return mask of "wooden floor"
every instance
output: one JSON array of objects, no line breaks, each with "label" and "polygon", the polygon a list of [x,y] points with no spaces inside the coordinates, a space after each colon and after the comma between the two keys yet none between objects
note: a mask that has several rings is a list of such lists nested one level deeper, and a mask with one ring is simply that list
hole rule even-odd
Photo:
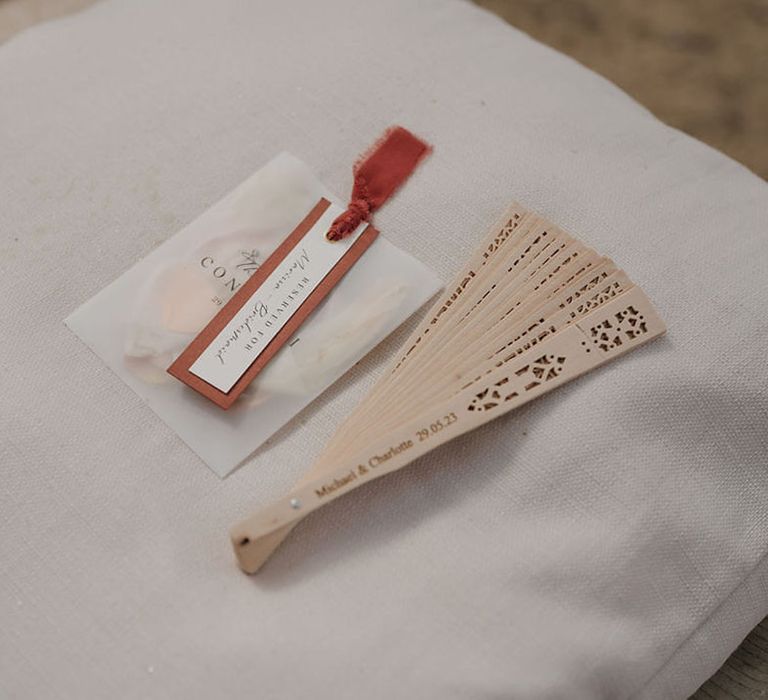
[{"label": "wooden floor", "polygon": [[496,13],[527,33],[569,55],[616,83],[664,121],[719,149],[744,164],[762,177],[768,178],[768,0],[475,0],[479,4]]},{"label": "wooden floor", "polygon": [[17,33],[39,22],[65,15],[84,8],[94,3],[96,0],[0,0],[0,44]]},{"label": "wooden floor", "polygon": [[693,697],[695,700],[712,699],[727,699],[736,698],[745,699],[768,698],[768,617],[752,631],[752,632],[712,678],[703,685]]},{"label": "wooden floor", "polygon": [[[768,173],[768,0],[475,0],[514,25],[611,79],[667,122],[731,155],[767,179]],[[710,680],[693,695],[694,700],[768,698],[768,617],[750,635]],[[0,43],[32,24],[82,9],[96,0],[0,0]]]}]

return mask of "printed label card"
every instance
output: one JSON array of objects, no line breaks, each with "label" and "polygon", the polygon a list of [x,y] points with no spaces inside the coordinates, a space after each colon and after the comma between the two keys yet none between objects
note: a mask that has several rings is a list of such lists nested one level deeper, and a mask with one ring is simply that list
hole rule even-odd
[{"label": "printed label card", "polygon": [[377,230],[363,221],[352,234],[339,241],[331,241],[326,237],[334,221],[345,213],[342,208],[322,198],[278,248],[250,278],[169,368],[170,373],[223,408],[229,408],[253,379],[272,359],[289,339],[293,346],[300,340],[292,337],[309,315],[365,252],[377,236]]},{"label": "printed label card", "polygon": [[389,195],[396,184],[377,201],[375,192],[358,206],[355,197],[345,210],[302,161],[284,152],[66,318],[66,324],[222,478],[440,290],[441,282],[427,267],[380,236],[367,221],[367,214]]}]

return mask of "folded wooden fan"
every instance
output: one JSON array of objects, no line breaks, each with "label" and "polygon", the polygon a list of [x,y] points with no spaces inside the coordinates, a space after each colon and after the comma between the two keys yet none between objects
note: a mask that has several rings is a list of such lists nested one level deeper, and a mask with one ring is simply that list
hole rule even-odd
[{"label": "folded wooden fan", "polygon": [[397,470],[432,449],[664,333],[665,326],[642,291],[611,260],[602,257],[543,218],[514,204],[406,343],[390,369],[335,434],[320,457],[288,495],[231,528],[232,542],[240,565],[248,574],[256,572],[298,521],[312,511],[372,479]]}]

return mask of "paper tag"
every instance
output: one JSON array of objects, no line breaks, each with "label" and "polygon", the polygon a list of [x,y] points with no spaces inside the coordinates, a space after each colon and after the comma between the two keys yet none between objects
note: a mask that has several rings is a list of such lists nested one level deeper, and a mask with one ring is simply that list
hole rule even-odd
[{"label": "paper tag", "polygon": [[[350,237],[334,243],[327,239],[326,234],[333,220],[343,212],[342,208],[322,199],[319,205],[320,215],[309,230],[261,284],[254,276],[245,287],[257,287],[224,328],[202,352],[190,368],[191,372],[223,392],[228,392],[255,360],[265,351],[277,334],[294,316],[349,249],[366,227],[363,223]],[[314,218],[317,213],[314,209],[308,219]]]},{"label": "paper tag", "polygon": [[[273,255],[287,244],[279,260],[297,245],[288,239],[322,198],[338,206],[339,202],[302,161],[285,152],[275,158],[72,313],[66,322],[117,375],[219,475],[223,477],[383,340],[441,287],[439,279],[424,265],[379,234],[363,256],[360,241],[370,233],[363,232],[340,262],[354,262],[349,256],[361,252],[360,258],[341,276],[338,263],[317,288],[330,284],[328,295],[293,332],[283,328],[272,341],[286,341],[227,412],[171,376],[166,370],[237,293],[249,298],[254,290],[242,291],[258,275],[268,276]],[[216,392],[220,391],[190,372],[189,376]],[[292,319],[305,313],[307,300]]]},{"label": "paper tag", "polygon": [[329,241],[326,236],[331,224],[344,210],[322,197],[305,218],[270,257],[211,321],[169,368],[168,372],[223,408],[229,408],[248,385],[296,331],[302,323],[371,244],[377,235],[376,229],[363,223],[348,237],[340,241]]}]

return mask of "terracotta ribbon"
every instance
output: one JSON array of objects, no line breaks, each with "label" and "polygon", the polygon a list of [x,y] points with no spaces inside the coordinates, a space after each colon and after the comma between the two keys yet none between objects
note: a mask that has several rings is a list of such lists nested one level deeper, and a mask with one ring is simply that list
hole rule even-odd
[{"label": "terracotta ribbon", "polygon": [[409,176],[423,157],[430,153],[431,147],[403,127],[395,126],[389,128],[370,150],[361,156],[353,168],[354,184],[349,204],[345,212],[335,219],[326,235],[328,239],[334,241],[341,240],[356,230],[362,221],[368,221],[373,211],[380,207]]}]

